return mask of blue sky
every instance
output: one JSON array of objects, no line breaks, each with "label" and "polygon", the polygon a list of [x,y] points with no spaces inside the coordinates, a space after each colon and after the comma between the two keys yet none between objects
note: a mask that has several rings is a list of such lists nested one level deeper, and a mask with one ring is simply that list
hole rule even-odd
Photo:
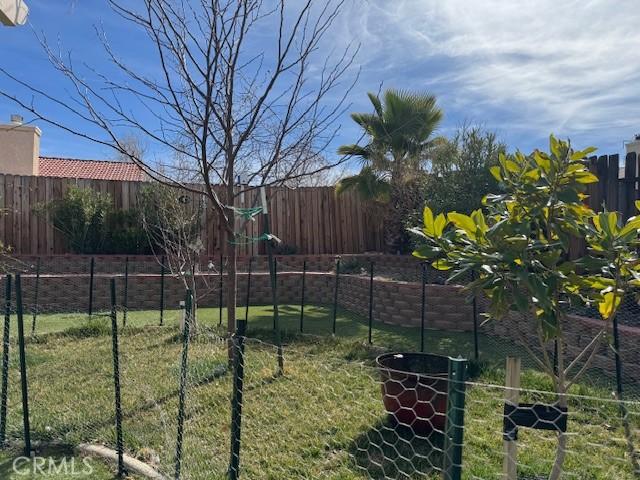
[{"label": "blue sky", "polygon": [[[575,146],[595,145],[603,153],[622,153],[624,142],[640,131],[640,17],[637,0],[599,1],[499,0],[348,0],[348,5],[325,43],[324,48],[341,47],[353,39],[362,45],[356,61],[361,69],[360,79],[350,95],[351,111],[369,110],[365,92],[378,90],[380,86],[432,92],[446,114],[439,133],[448,135],[463,123],[479,123],[498,134],[511,148],[526,151],[546,146],[549,133],[571,138]],[[63,51],[71,50],[74,61],[91,63],[110,73],[93,27],[101,26],[109,36],[114,48],[147,72],[154,73],[154,60],[136,32],[113,16],[104,0],[27,0],[31,11],[29,25],[19,28],[0,28],[0,65],[17,76],[55,94],[65,96],[67,86],[49,64],[34,33],[42,32],[52,45],[59,42]],[[40,125],[43,131],[42,154],[87,158],[110,158],[114,154],[104,147],[87,142],[45,125]],[[358,140],[359,132],[345,113],[335,145]],[[23,113],[27,121],[30,117],[8,101],[0,98],[0,121],[5,121],[11,113]],[[25,93],[0,75],[0,90],[13,93]],[[63,111],[50,110],[63,122],[69,118]],[[334,155],[333,148],[326,155]]]}]

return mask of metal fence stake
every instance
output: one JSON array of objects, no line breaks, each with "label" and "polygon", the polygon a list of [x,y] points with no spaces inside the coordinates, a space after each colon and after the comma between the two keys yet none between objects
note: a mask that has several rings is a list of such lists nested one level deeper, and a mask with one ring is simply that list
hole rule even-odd
[{"label": "metal fence stake", "polygon": [[245,321],[248,325],[249,311],[251,295],[251,281],[252,267],[253,259],[252,255],[249,259],[248,267],[247,284],[246,306],[245,313]]},{"label": "metal fence stake", "polygon": [[220,257],[220,261],[219,282],[219,300],[218,304],[219,310],[219,326],[222,326],[223,308],[223,271],[224,269],[223,256],[221,253]]},{"label": "metal fence stake", "polygon": [[164,311],[165,301],[164,297],[165,291],[165,274],[166,266],[165,268],[166,257],[163,255],[161,259],[160,283],[160,326],[163,326],[164,320]]},{"label": "metal fence stake", "polygon": [[126,327],[128,310],[128,291],[129,269],[129,260],[128,255],[125,259],[124,285],[123,300],[123,327]]},{"label": "metal fence stake", "polygon": [[90,261],[90,270],[89,289],[88,310],[88,314],[90,318],[93,313],[93,301],[94,283],[95,263],[95,259],[93,256]]},{"label": "metal fence stake", "polygon": [[118,476],[123,478],[126,474],[123,457],[124,450],[122,424],[121,392],[120,385],[119,353],[117,315],[116,292],[116,280],[112,278],[110,282],[111,310],[112,343],[113,365],[114,390],[115,400],[116,441],[116,446],[118,466]]},{"label": "metal fence stake", "polygon": [[444,448],[444,455],[443,476],[444,480],[460,480],[462,473],[462,460],[464,433],[465,387],[467,364],[467,360],[450,358],[449,362],[448,385],[447,412],[445,429]]},{"label": "metal fence stake", "polygon": [[423,261],[421,264],[421,322],[420,326],[421,332],[420,339],[420,352],[425,353],[425,327],[426,305],[426,278],[427,274],[426,265]]},{"label": "metal fence stake", "polygon": [[299,324],[299,328],[301,334],[304,330],[304,313],[305,301],[306,277],[307,263],[306,258],[303,262],[302,280],[301,291],[300,317]]},{"label": "metal fence stake", "polygon": [[5,277],[5,310],[3,336],[2,367],[2,385],[0,397],[0,449],[5,445],[6,433],[7,405],[8,395],[8,379],[9,361],[10,339],[11,298],[11,288],[12,278],[10,274]]},{"label": "metal fence stake", "polygon": [[187,382],[188,366],[188,353],[190,338],[190,329],[193,316],[193,296],[191,290],[187,290],[185,301],[185,321],[183,333],[183,344],[181,361],[179,397],[178,414],[178,425],[176,441],[175,472],[174,480],[179,480],[181,474],[183,446],[184,426]]},{"label": "metal fence stake", "polygon": [[27,371],[24,332],[23,305],[21,281],[21,274],[16,274],[15,278],[16,300],[16,307],[18,331],[19,354],[20,366],[23,413],[24,438],[25,442],[24,455],[30,458],[31,454],[31,445],[30,428],[29,405]]},{"label": "metal fence stake", "polygon": [[370,271],[369,294],[369,310],[368,315],[369,313],[368,320],[368,342],[371,346],[372,342],[372,338],[373,316],[373,298],[374,276],[374,263],[372,260],[370,263]]},{"label": "metal fence stake", "polygon": [[[473,324],[474,346],[474,358],[477,362],[479,359],[479,343],[478,320],[478,311],[477,296],[474,292],[472,303]],[[472,281],[475,281],[476,278],[475,271],[472,271],[471,276]]]},{"label": "metal fence stake", "polygon": [[36,273],[34,293],[34,297],[33,314],[32,321],[31,336],[35,336],[36,326],[38,311],[39,290],[40,276],[41,263],[41,259],[42,258],[38,257],[36,265]]},{"label": "metal fence stake", "polygon": [[336,270],[334,291],[333,314],[332,330],[332,334],[335,335],[337,327],[337,318],[338,300],[339,288],[340,266],[341,262],[339,257],[336,262]]}]

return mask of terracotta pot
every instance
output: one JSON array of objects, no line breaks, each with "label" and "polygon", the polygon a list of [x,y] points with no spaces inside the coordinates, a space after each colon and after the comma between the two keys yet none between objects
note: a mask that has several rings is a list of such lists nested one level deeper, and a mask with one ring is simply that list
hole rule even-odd
[{"label": "terracotta pot", "polygon": [[448,357],[439,355],[420,353],[389,353],[376,357],[376,364],[381,374],[383,402],[386,410],[393,421],[404,426],[411,427],[415,433],[425,434],[435,430],[443,432],[446,418],[448,375]]}]

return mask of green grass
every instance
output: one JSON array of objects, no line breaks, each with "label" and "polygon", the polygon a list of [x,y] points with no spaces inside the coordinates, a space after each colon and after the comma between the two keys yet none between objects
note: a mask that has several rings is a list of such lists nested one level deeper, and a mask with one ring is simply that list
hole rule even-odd
[{"label": "green grass", "polygon": [[[418,438],[410,428],[396,428],[389,424],[381,402],[378,376],[371,359],[382,350],[416,350],[421,335],[418,329],[375,324],[372,348],[366,344],[367,320],[339,311],[336,337],[332,337],[332,309],[314,305],[306,308],[304,336],[299,334],[299,308],[285,305],[281,307],[285,362],[285,375],[277,375],[277,351],[272,345],[272,308],[252,306],[249,317],[249,339],[246,346],[241,458],[242,478],[253,479],[437,479],[443,439],[437,434]],[[43,315],[38,318],[37,337],[28,339],[27,351],[32,431],[36,440],[57,440],[73,446],[86,441],[114,445],[112,358],[109,319],[98,315],[88,321],[84,315]],[[181,344],[177,328],[179,311],[166,311],[164,327],[158,327],[159,312],[130,312],[120,337],[122,394],[126,450],[133,456],[159,457],[161,470],[170,475],[173,469]],[[190,345],[183,478],[196,479],[224,479],[229,459],[231,375],[227,372],[227,343],[219,337],[217,309],[198,310],[199,333]],[[468,389],[463,478],[499,478],[502,462],[502,425],[503,389],[484,386],[479,383],[504,383],[503,361],[507,354],[527,355],[516,346],[481,335],[481,358],[487,363]],[[616,406],[610,402],[577,397],[571,401],[570,451],[565,466],[575,479],[633,479]],[[552,433],[522,429],[520,439],[521,478],[536,478],[548,472],[555,447]],[[1,479],[21,439],[21,416],[17,349],[12,347],[8,435],[14,448],[0,457]],[[426,348],[428,352],[467,356],[472,350],[472,334],[428,331]],[[524,369],[522,386],[540,390],[551,389],[546,377],[531,369]],[[607,398],[608,391],[589,381],[575,387],[575,393]],[[113,469],[101,465],[91,478],[112,479]],[[638,428],[639,408],[631,412],[632,427]],[[523,400],[552,401],[549,395],[540,394]]]}]

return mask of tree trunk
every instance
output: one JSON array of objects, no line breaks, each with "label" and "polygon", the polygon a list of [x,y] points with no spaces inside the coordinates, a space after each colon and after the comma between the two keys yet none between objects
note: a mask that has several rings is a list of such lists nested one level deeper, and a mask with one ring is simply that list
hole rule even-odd
[{"label": "tree trunk", "polygon": [[236,315],[237,293],[237,257],[236,244],[229,242],[227,244],[227,276],[226,281],[227,315],[227,328],[229,339],[229,359],[233,359],[233,345],[231,339],[236,330]]},{"label": "tree trunk", "polygon": [[[562,335],[559,335],[557,342],[558,346],[557,351],[557,364],[558,378],[557,382],[558,406],[562,408],[567,408],[566,387],[567,384],[564,372],[565,367],[564,356],[564,344]],[[558,480],[561,478],[567,449],[567,442],[568,438],[566,432],[558,432],[556,455],[554,463],[551,472],[549,476],[549,480]]]}]

